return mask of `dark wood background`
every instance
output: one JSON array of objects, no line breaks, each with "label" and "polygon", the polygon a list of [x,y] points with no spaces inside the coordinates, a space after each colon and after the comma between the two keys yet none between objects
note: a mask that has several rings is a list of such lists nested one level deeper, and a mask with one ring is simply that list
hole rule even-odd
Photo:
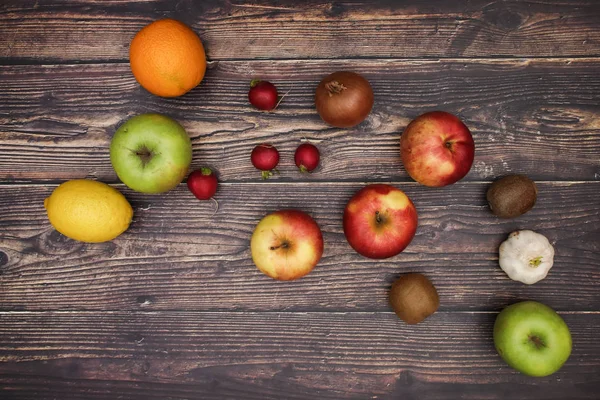
[{"label": "dark wood background", "polygon": [[[472,1],[423,0],[399,1],[98,1],[4,0],[0,6],[0,397],[4,399],[151,399],[596,399],[600,397],[600,19],[600,4],[596,0]],[[211,202],[198,202],[183,185],[164,195],[136,194],[120,184],[110,164],[108,146],[115,129],[130,116],[150,111],[168,114],[183,123],[194,146],[193,168],[209,164],[219,173],[218,213]],[[204,82],[182,98],[164,99],[150,95],[137,84],[128,66],[128,46],[134,34],[147,23],[163,17],[173,17],[191,25],[204,42],[210,63]],[[570,359],[557,374],[544,378],[528,378],[505,365],[493,349],[492,326],[499,309],[522,299],[540,300],[559,311],[572,331],[574,346]],[[436,108],[455,113],[471,128],[476,144],[476,161],[467,177],[455,185],[435,190],[411,182],[399,159],[399,136],[411,118]],[[341,229],[342,210],[349,197],[368,182],[389,182],[405,190],[417,206],[420,220],[416,238],[402,255],[382,261],[368,260],[351,251]],[[135,215],[130,229],[111,243],[89,244],[74,242],[51,229],[42,202],[61,181],[86,177],[116,185],[133,204]],[[257,221],[268,212],[293,206],[311,213],[323,230],[326,252],[313,273],[296,282],[276,282],[257,271],[250,258],[249,238]],[[324,74],[346,68],[366,75],[375,90],[375,109],[366,121],[352,130],[325,126],[314,110],[313,91]],[[508,279],[498,266],[497,247],[514,229],[533,229],[547,236],[556,247],[555,266],[545,280],[530,287]],[[387,289],[400,273],[422,271],[436,284],[442,301],[439,312],[415,327],[402,323],[387,306]],[[531,212],[514,220],[497,220],[486,207],[485,192],[491,181],[508,173],[523,173],[538,181],[539,202]],[[272,80],[287,97],[273,113],[256,112],[247,102],[248,83],[255,77]],[[267,140],[282,151],[281,175],[263,183],[248,159],[253,146]],[[293,151],[304,139],[317,143],[323,155],[320,169],[311,175],[300,175],[293,164]]]}]

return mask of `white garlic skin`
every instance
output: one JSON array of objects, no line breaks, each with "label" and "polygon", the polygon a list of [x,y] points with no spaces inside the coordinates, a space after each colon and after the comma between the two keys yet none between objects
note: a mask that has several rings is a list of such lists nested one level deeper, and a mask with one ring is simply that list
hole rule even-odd
[{"label": "white garlic skin", "polygon": [[[545,278],[553,265],[554,251],[553,247],[545,236],[530,230],[519,230],[511,233],[506,241],[501,244],[499,250],[499,264],[503,271],[508,275],[510,279],[530,285],[540,281]],[[536,258],[539,263],[536,267]]]}]

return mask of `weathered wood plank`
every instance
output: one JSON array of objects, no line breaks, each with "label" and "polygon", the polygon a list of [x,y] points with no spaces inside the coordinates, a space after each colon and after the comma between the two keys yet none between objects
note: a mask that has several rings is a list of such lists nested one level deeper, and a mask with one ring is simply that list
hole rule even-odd
[{"label": "weathered wood plank", "polygon": [[[109,161],[108,146],[116,128],[129,117],[142,112],[163,112],[181,121],[192,138],[195,153],[193,167],[207,164],[217,169],[222,181],[259,180],[260,174],[251,165],[249,155],[255,144],[265,141],[275,144],[282,154],[279,180],[409,180],[399,158],[399,136],[410,120],[426,110],[443,109],[460,115],[472,129],[476,144],[476,161],[466,180],[492,179],[511,172],[525,173],[537,180],[597,180],[600,176],[600,72],[598,60],[474,61],[381,61],[278,62],[222,62],[212,68],[201,86],[181,98],[167,100],[150,95],[136,83],[126,65],[42,66],[0,66],[0,181],[58,180],[90,176],[109,182],[117,179]],[[314,89],[324,74],[339,69],[350,69],[362,72],[370,79],[376,94],[375,110],[363,124],[350,130],[332,128],[323,123],[314,109]],[[283,93],[290,91],[276,112],[266,113],[255,111],[247,101],[248,82],[257,76],[273,80]],[[299,174],[293,162],[293,152],[303,138],[317,142],[322,152],[321,168],[311,175]]]},{"label": "weathered wood plank", "polygon": [[[449,2],[442,0],[343,2],[258,0],[251,3],[205,1],[7,0],[0,4],[0,95],[0,399],[163,399],[483,399],[596,399],[600,385],[600,345],[596,339],[600,321],[600,133],[600,3],[592,0],[487,1]],[[59,181],[83,176],[117,183],[108,155],[108,143],[117,126],[130,116],[147,111],[164,112],[182,122],[194,140],[194,167],[207,164],[219,170],[218,213],[211,202],[198,202],[183,185],[168,194],[152,196],[133,193],[119,185],[136,210],[131,229],[113,242],[93,245],[74,242],[58,234],[49,225],[41,203]],[[166,16],[187,22],[200,34],[212,62],[205,81],[188,95],[168,100],[151,96],[137,85],[127,66],[129,40],[147,22]],[[540,300],[561,311],[575,339],[572,357],[558,374],[542,379],[527,378],[506,366],[494,352],[491,333],[496,311],[520,299]],[[397,148],[400,132],[412,117],[435,108],[459,114],[473,130],[477,146],[476,164],[464,182],[434,191],[410,182],[400,162]],[[341,213],[347,199],[367,181],[393,181],[410,195],[419,210],[420,224],[415,240],[401,256],[382,261],[365,260],[350,249],[341,230]],[[289,207],[301,208],[313,215],[325,233],[325,255],[316,270],[298,282],[275,282],[256,270],[249,255],[249,238],[256,223],[266,212]],[[313,91],[322,76],[338,69],[352,69],[367,75],[376,91],[376,106],[370,119],[354,130],[327,128],[314,112]],[[555,266],[546,280],[530,287],[509,280],[497,265],[497,247],[510,231],[531,228],[547,235],[557,250]],[[407,326],[397,319],[387,304],[387,289],[400,273],[423,271],[438,286],[441,310],[420,326]],[[508,221],[495,218],[488,212],[483,195],[490,179],[512,172],[526,173],[540,182],[538,205],[523,217]],[[256,113],[247,103],[247,84],[254,77],[273,80],[287,96],[277,112]],[[281,175],[264,183],[248,161],[252,147],[262,141],[274,142],[282,153]],[[294,149],[305,138],[318,143],[324,158],[320,169],[313,175],[299,175],[291,162]],[[242,61],[264,58],[276,61]]]},{"label": "weathered wood plank", "polygon": [[376,398],[495,399],[518,398],[539,399],[594,399],[600,375],[600,349],[596,334],[600,316],[595,313],[568,313],[563,315],[573,335],[574,347],[571,357],[557,374],[544,378],[530,378],[511,370],[497,355],[493,346],[492,328],[496,313],[437,313],[421,324],[414,326],[405,325],[392,313],[192,313],[188,312],[152,313],[101,313],[63,312],[59,313],[0,313],[0,390],[18,400],[35,394],[35,398],[79,398],[84,392],[94,399],[111,399],[118,394],[130,398],[165,399],[195,398],[278,399],[337,399]]},{"label": "weathered wood plank", "polygon": [[[52,229],[43,210],[43,199],[51,193],[53,186],[6,185],[0,189],[0,288],[0,307],[5,310],[46,310],[69,309],[113,310],[388,310],[387,291],[392,281],[401,273],[419,271],[427,274],[439,289],[442,310],[497,310],[508,302],[530,297],[545,302],[561,310],[599,310],[600,265],[600,182],[582,183],[539,183],[538,203],[532,211],[515,220],[501,220],[490,214],[485,201],[486,183],[457,184],[440,190],[426,188],[416,184],[399,184],[414,201],[419,213],[419,225],[415,239],[401,255],[387,260],[373,261],[356,254],[346,242],[342,229],[342,211],[348,199],[362,184],[299,183],[223,184],[217,193],[220,208],[215,216],[213,203],[196,201],[184,185],[165,195],[144,195],[122,190],[134,206],[134,221],[128,231],[112,242],[100,244],[84,244],[67,239]],[[321,227],[325,241],[325,253],[320,263],[311,274],[296,282],[276,282],[260,273],[251,260],[248,241],[256,224],[266,213],[284,208],[300,208],[310,213]],[[517,229],[533,229],[547,236],[556,248],[555,266],[544,281],[528,286],[509,280],[498,266],[497,248],[510,232]]]},{"label": "weathered wood plank", "polygon": [[164,17],[176,18],[191,25],[204,41],[208,56],[212,60],[261,58],[278,59],[296,59],[370,57],[390,57],[581,56],[600,56],[600,6],[596,0],[488,1],[451,2],[440,0],[390,2],[386,0],[372,2],[358,1],[257,1],[250,3],[238,2],[185,0],[174,3],[168,0],[127,2],[102,1],[4,0],[0,6],[0,63],[35,62],[127,61],[129,44],[136,32],[149,22]]}]

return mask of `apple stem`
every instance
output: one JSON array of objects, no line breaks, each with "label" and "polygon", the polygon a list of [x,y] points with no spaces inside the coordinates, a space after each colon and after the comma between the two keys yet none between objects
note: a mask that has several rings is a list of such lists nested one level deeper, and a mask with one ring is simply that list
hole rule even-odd
[{"label": "apple stem", "polygon": [[544,343],[540,337],[533,335],[531,335],[530,334],[529,339],[536,347],[538,349],[545,347]]},{"label": "apple stem", "polygon": [[283,242],[278,246],[274,246],[270,247],[270,250],[276,250],[280,248],[286,249],[290,246],[289,245],[287,242]]},{"label": "apple stem", "polygon": [[380,215],[379,211],[376,211],[375,213],[376,221],[377,223],[381,223],[382,221],[382,219]]},{"label": "apple stem", "polygon": [[257,84],[261,82],[261,80],[259,79],[253,79],[252,81],[251,79],[250,86],[251,88],[255,87]]},{"label": "apple stem", "polygon": [[152,158],[153,154],[153,152],[148,148],[144,145],[142,148],[138,149],[135,153],[141,159],[142,163],[144,166],[148,163],[149,163]]}]

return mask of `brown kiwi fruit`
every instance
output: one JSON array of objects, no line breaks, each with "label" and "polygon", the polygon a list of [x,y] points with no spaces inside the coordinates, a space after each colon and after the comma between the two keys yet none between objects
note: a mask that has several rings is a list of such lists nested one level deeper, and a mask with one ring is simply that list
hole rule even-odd
[{"label": "brown kiwi fruit", "polygon": [[421,274],[417,273],[411,273],[402,276],[393,283],[389,295],[389,300],[391,305],[398,317],[408,324],[415,324],[420,322],[437,311],[439,304],[439,299],[438,294],[435,288],[428,278]]},{"label": "brown kiwi fruit", "polygon": [[535,182],[523,175],[508,175],[492,183],[487,192],[487,200],[492,213],[502,218],[514,218],[523,214],[532,209],[536,202],[537,198],[537,188]]}]

